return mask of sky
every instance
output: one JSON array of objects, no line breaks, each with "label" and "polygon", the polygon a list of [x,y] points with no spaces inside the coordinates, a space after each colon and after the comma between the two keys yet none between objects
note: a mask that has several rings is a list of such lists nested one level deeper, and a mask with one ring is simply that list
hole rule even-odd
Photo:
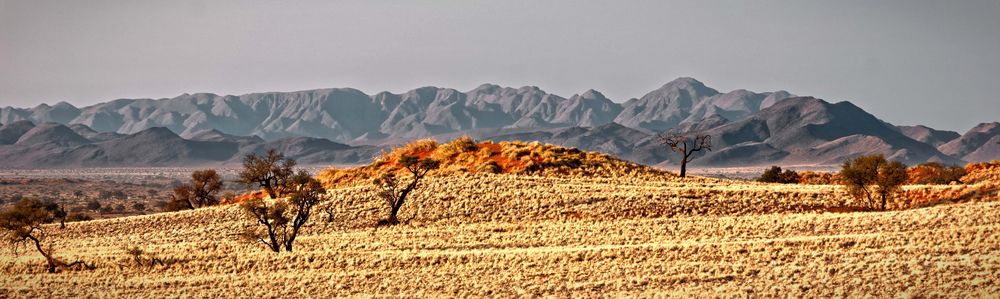
[{"label": "sky", "polygon": [[398,93],[423,86],[451,87],[466,92],[485,82],[514,87],[532,85],[565,97],[594,88],[618,103],[640,96],[680,76],[693,77],[722,92],[743,88],[757,92],[782,90],[832,101],[850,101],[882,119],[897,125],[923,124],[936,128],[964,132],[979,122],[1000,121],[1000,0],[966,1],[326,1],[76,1],[0,1],[0,106],[30,107],[64,101],[80,106],[122,98],[160,98],[198,92],[233,94],[352,86],[370,94],[385,90]]}]

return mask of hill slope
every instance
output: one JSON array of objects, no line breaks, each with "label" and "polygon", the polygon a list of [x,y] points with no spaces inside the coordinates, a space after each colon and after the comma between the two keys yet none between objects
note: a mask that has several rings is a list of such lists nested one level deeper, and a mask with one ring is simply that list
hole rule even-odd
[{"label": "hill slope", "polygon": [[326,186],[340,186],[369,183],[370,179],[389,172],[406,173],[398,163],[402,156],[414,156],[424,159],[432,159],[440,162],[440,168],[431,173],[436,175],[469,174],[485,173],[492,174],[516,174],[578,176],[610,176],[648,174],[670,176],[670,174],[600,153],[581,151],[575,148],[567,148],[535,142],[504,141],[497,143],[490,141],[477,143],[470,138],[464,137],[440,145],[434,140],[421,140],[396,148],[391,151],[381,154],[369,165],[346,169],[331,168],[320,173],[319,178]]},{"label": "hill slope", "polygon": [[971,162],[981,162],[1000,159],[1000,123],[996,122],[990,123],[982,123],[971,129],[960,137],[943,144],[938,147],[941,151],[947,154],[962,158]]},{"label": "hill slope", "polygon": [[863,154],[881,153],[890,158],[913,164],[929,161],[937,161],[949,163],[961,163],[958,159],[942,154],[930,145],[911,139],[889,125],[848,102],[843,102],[832,104],[822,100],[808,97],[799,97],[785,100],[758,112],[745,119],[733,122],[714,128],[690,133],[712,134],[713,147],[720,149],[709,153],[695,163],[711,165],[733,165],[735,161],[752,161],[761,165],[778,163],[788,165],[836,164],[848,158]]},{"label": "hill slope", "polygon": [[[229,297],[468,296],[559,296],[563,297],[689,295],[723,296],[741,293],[772,297],[935,296],[987,297],[1000,291],[995,281],[1000,233],[1000,205],[994,202],[976,202],[879,213],[816,213],[844,205],[844,195],[838,187],[777,185],[696,178],[680,180],[670,176],[584,177],[543,177],[527,175],[469,174],[429,178],[401,211],[405,225],[372,229],[371,224],[384,214],[383,205],[365,185],[336,189],[317,210],[333,212],[329,223],[321,213],[313,216],[295,243],[295,251],[276,254],[240,238],[240,232],[255,225],[236,205],[69,224],[65,230],[46,226],[59,258],[86,260],[98,266],[95,270],[44,274],[43,260],[37,253],[0,251],[0,291],[13,297],[76,297],[93,296],[162,298],[182,294],[195,297]],[[124,247],[133,246],[168,262],[168,266],[137,266]]]}]

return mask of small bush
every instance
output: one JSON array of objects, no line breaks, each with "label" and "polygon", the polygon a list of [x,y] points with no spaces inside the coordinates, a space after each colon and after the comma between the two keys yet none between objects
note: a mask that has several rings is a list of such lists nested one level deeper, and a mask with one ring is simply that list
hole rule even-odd
[{"label": "small bush", "polygon": [[432,158],[436,160],[446,160],[451,159],[468,152],[472,152],[477,150],[477,145],[473,139],[466,136],[467,137],[462,137],[441,145],[436,148],[433,153]]},{"label": "small bush", "polygon": [[793,170],[787,169],[782,171],[781,167],[777,166],[772,166],[764,171],[764,172],[761,176],[756,179],[760,182],[774,183],[791,184],[798,183],[800,179],[799,174]]},{"label": "small bush", "polygon": [[95,199],[88,202],[86,206],[87,206],[87,208],[93,211],[100,211],[102,207],[102,205],[99,201]]},{"label": "small bush", "polygon": [[142,268],[151,268],[157,266],[169,267],[178,261],[175,259],[162,259],[151,253],[149,253],[137,246],[133,246],[124,248],[125,253],[135,266]]},{"label": "small bush", "polygon": [[70,222],[89,221],[94,219],[90,216],[85,214],[79,213],[71,213],[66,217],[66,222]]},{"label": "small bush", "polygon": [[996,181],[1000,181],[1000,161],[994,160],[989,162],[973,163],[967,164],[965,168],[967,174],[961,178],[962,182],[971,184],[989,180]]},{"label": "small bush", "polygon": [[496,161],[494,161],[490,160],[483,164],[477,171],[481,172],[497,174],[502,172],[502,168],[500,167]]},{"label": "small bush", "polygon": [[908,184],[948,184],[954,182],[961,182],[962,177],[966,175],[966,169],[960,166],[952,166],[931,162],[914,166],[908,169]]},{"label": "small bush", "polygon": [[835,173],[823,172],[803,171],[799,173],[799,184],[816,185],[821,185],[840,184],[839,174]]}]

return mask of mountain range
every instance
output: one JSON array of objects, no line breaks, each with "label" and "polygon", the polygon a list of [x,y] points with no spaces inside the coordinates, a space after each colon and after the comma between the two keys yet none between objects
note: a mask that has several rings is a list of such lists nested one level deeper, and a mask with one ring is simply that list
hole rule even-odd
[{"label": "mountain range", "polygon": [[30,108],[0,108],[0,168],[131,166],[180,166],[239,163],[244,154],[275,147],[306,164],[361,164],[386,147],[419,138],[448,139],[464,135],[480,139],[505,140],[531,140],[610,153],[637,162],[652,165],[668,165],[677,160],[654,137],[667,129],[686,134],[711,134],[714,150],[700,155],[693,163],[712,166],[817,165],[837,164],[849,157],[876,152],[911,164],[933,161],[952,164],[1000,159],[1000,123],[983,123],[964,134],[919,126],[895,126],[881,120],[849,102],[831,103],[820,99],[796,96],[784,91],[756,93],[743,89],[722,93],[692,78],[678,78],[642,96],[617,104],[593,89],[566,98],[551,94],[533,86],[514,88],[485,84],[465,93],[450,88],[422,87],[400,94],[385,92],[369,95],[355,89],[343,88],[285,92],[256,93],[237,96],[202,93],[163,99],[120,99],[80,108],[64,102]]}]

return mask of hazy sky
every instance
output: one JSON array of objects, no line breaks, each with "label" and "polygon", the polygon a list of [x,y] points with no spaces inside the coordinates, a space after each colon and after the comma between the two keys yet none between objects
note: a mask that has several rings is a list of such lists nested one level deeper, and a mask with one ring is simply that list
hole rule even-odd
[{"label": "hazy sky", "polygon": [[799,95],[811,95],[832,101],[850,100],[884,120],[897,124],[920,124],[963,132],[977,123],[1000,120],[1000,1],[683,1],[315,1],[0,1],[0,106],[31,107],[43,102],[67,101],[79,106],[120,98],[172,97],[182,93],[207,92],[226,94],[352,86],[370,94],[385,90],[400,93],[426,84],[468,91],[485,82],[514,87],[533,85],[566,97],[593,87],[618,102],[642,95],[679,76],[691,76],[722,92],[742,88],[760,92],[784,89]]}]

